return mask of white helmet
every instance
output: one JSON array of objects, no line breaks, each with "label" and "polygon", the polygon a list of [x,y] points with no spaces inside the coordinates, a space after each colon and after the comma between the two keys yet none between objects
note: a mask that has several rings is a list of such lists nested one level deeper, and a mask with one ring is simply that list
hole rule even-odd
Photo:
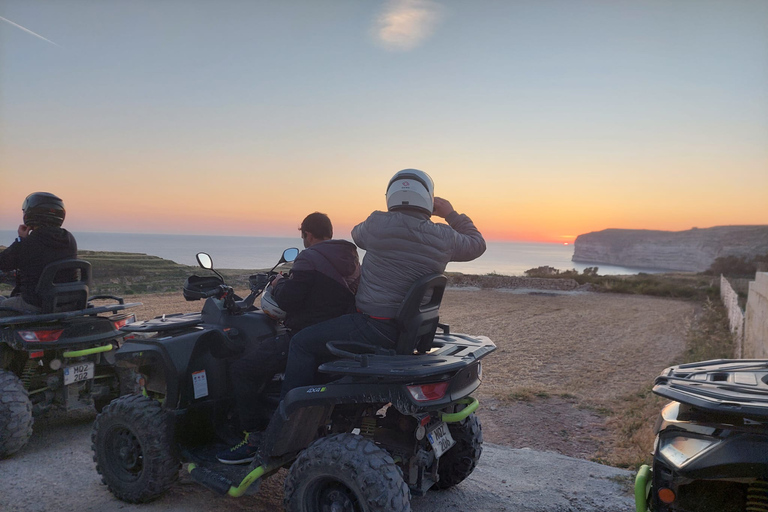
[{"label": "white helmet", "polygon": [[415,169],[405,169],[396,173],[390,181],[387,189],[386,196],[387,206],[390,211],[398,208],[413,207],[426,211],[430,216],[433,212],[434,206],[434,186],[431,177],[425,172]]},{"label": "white helmet", "polygon": [[282,310],[272,296],[272,286],[270,285],[263,292],[261,300],[261,308],[264,313],[275,320],[279,321],[284,320],[286,316],[286,312]]}]

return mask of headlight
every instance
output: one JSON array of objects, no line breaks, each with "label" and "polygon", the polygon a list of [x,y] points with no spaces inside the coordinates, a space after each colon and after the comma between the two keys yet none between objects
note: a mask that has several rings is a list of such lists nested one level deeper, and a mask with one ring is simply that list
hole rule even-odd
[{"label": "headlight", "polygon": [[660,448],[659,452],[670,462],[676,466],[681,467],[698,455],[708,450],[720,442],[717,440],[696,438],[679,436],[669,437],[660,439]]}]

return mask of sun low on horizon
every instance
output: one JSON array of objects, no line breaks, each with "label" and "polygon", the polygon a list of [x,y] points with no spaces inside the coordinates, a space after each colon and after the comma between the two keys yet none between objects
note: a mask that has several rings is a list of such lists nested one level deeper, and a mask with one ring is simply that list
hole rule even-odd
[{"label": "sun low on horizon", "polygon": [[578,235],[610,228],[678,231],[724,225],[768,225],[768,117],[764,84],[768,82],[768,4],[748,1],[683,3],[616,1],[490,2],[461,3],[435,0],[385,0],[353,5],[325,0],[267,3],[168,1],[148,9],[131,1],[44,3],[9,0],[0,7],[0,112],[0,229],[14,231],[21,220],[21,203],[28,192],[50,191],[66,201],[68,230],[95,232],[294,236],[302,217],[316,210],[327,213],[342,236],[374,210],[384,210],[386,182],[401,168],[419,168],[433,176],[436,194],[472,218],[487,240],[573,244]]}]

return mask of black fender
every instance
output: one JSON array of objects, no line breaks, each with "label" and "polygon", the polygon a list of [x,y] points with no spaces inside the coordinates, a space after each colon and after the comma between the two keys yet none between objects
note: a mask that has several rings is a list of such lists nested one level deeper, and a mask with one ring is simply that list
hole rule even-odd
[{"label": "black fender", "polygon": [[[150,370],[150,377],[165,380],[165,406],[172,409],[185,408],[197,400],[225,397],[227,393],[227,374],[226,361],[220,357],[222,348],[230,342],[227,337],[220,329],[197,329],[173,335],[138,339],[127,339],[119,350],[115,354],[116,361],[122,366],[138,366],[141,373]],[[195,392],[195,380],[199,383]],[[148,388],[152,390],[152,383],[148,383]]]}]

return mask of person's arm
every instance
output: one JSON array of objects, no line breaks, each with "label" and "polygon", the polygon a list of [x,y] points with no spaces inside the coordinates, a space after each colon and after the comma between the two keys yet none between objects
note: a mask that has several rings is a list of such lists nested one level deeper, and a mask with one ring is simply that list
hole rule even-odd
[{"label": "person's arm", "polygon": [[289,277],[280,279],[274,287],[272,291],[272,295],[280,308],[286,312],[291,312],[296,311],[305,306],[305,300],[310,294],[314,286],[315,270],[307,258],[297,258],[290,273]]},{"label": "person's arm", "polygon": [[468,216],[464,214],[457,213],[453,208],[450,202],[442,198],[434,197],[434,215],[444,218],[454,231],[454,240],[451,261],[470,261],[475,259],[482,255],[486,249],[486,244],[482,235]]},{"label": "person's arm", "polygon": [[11,271],[18,268],[18,256],[21,242],[17,240],[13,242],[11,246],[0,252],[0,270],[5,271]]},{"label": "person's arm", "polygon": [[367,250],[367,243],[370,238],[369,222],[371,217],[369,216],[366,220],[359,224],[354,227],[351,232],[351,235],[354,242],[360,249]]}]

